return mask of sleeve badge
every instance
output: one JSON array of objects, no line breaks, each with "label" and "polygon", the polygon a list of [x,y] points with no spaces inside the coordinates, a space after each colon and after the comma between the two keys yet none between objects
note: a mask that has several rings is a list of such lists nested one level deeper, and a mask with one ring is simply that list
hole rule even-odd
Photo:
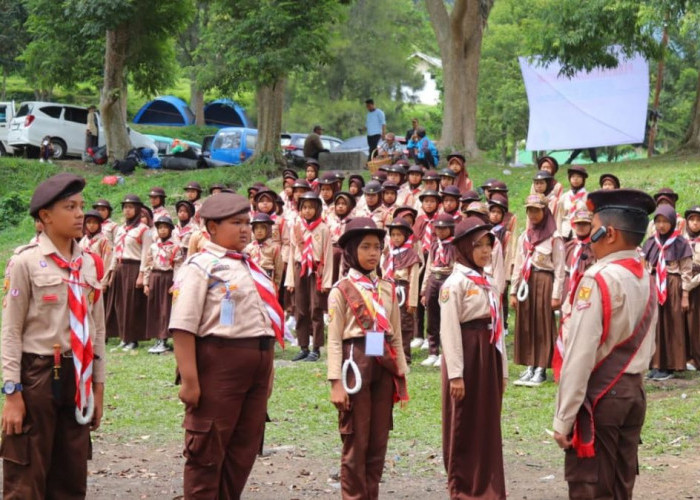
[{"label": "sleeve badge", "polygon": [[450,291],[448,287],[443,287],[440,292],[440,302],[445,303],[449,301]]}]

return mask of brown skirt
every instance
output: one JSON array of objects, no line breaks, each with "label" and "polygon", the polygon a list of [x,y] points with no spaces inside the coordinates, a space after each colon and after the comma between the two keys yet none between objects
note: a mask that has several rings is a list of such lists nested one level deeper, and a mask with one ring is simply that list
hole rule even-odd
[{"label": "brown skirt", "polygon": [[105,314],[106,336],[108,338],[114,338],[119,337],[119,332],[117,320],[117,313],[115,305],[115,286],[113,285],[107,288],[104,298],[104,310]]},{"label": "brown skirt", "polygon": [[169,333],[168,326],[172,305],[172,297],[169,291],[173,283],[173,270],[168,271],[154,270],[151,274],[149,281],[149,294],[147,298],[147,324],[146,331],[149,339],[159,339],[163,340],[169,338]]},{"label": "brown skirt", "polygon": [[553,274],[549,272],[533,270],[528,281],[529,289],[528,298],[523,302],[519,302],[516,307],[516,328],[514,346],[514,362],[519,365],[539,367],[551,367],[554,340],[557,334],[554,312],[551,306],[553,283]]},{"label": "brown skirt", "polygon": [[343,249],[337,246],[333,246],[333,283],[337,282],[340,276],[340,272],[341,262],[343,254]]},{"label": "brown skirt", "polygon": [[667,299],[664,305],[659,307],[659,312],[656,333],[656,349],[652,359],[652,368],[664,370],[685,370],[688,354],[685,316],[682,311],[681,305],[682,297],[682,284],[680,275],[668,273],[667,278]]},{"label": "brown skirt", "polygon": [[114,272],[114,278],[112,286],[114,295],[116,319],[118,334],[120,339],[127,343],[142,341],[146,339],[146,297],[142,289],[136,288],[136,283],[139,273],[140,261],[124,261],[118,264]]},{"label": "brown skirt", "polygon": [[687,314],[689,357],[695,364],[695,366],[700,368],[700,286],[690,292],[689,297],[690,308]]},{"label": "brown skirt", "polygon": [[506,494],[502,448],[501,419],[503,376],[502,356],[496,347],[490,343],[491,332],[486,327],[467,323],[461,328],[464,365],[463,378],[466,389],[464,399],[457,401],[451,397],[446,362],[442,362],[442,417],[443,459],[448,478],[448,491],[450,499],[478,499],[501,500],[506,498]]}]

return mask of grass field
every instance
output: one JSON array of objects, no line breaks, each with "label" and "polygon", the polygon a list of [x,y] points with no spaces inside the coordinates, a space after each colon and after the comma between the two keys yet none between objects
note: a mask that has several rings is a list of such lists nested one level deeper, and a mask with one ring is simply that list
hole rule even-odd
[{"label": "grass field", "polygon": [[[105,438],[120,441],[134,441],[142,437],[163,442],[180,440],[183,409],[174,386],[174,359],[173,355],[151,356],[142,349],[135,353],[109,352],[105,419],[101,432]],[[269,444],[295,444],[304,448],[312,455],[336,462],[339,451],[335,411],[329,402],[324,363],[290,363],[297,348],[289,348],[284,352],[278,352],[275,388],[270,404],[271,423],[268,427],[266,439]],[[151,186],[165,187],[171,205],[178,199],[186,182],[195,179],[205,186],[215,182],[225,182],[239,189],[263,178],[245,166],[189,172],[138,171],[121,185],[112,187],[100,184],[101,177],[112,173],[108,169],[71,162],[47,165],[32,161],[0,158],[0,219],[12,198],[28,205],[32,190],[40,180],[64,168],[81,173],[89,180],[84,198],[90,201],[104,196],[116,206],[125,193],[137,193],[144,197]],[[411,401],[402,409],[397,409],[388,458],[417,474],[428,468],[428,462],[440,456],[440,384],[437,370],[418,366],[425,354],[419,353],[408,379]],[[700,375],[686,372],[675,380],[648,387],[649,406],[641,451],[642,455],[679,454],[696,449],[700,430]],[[506,457],[542,456],[552,460],[560,460],[553,442],[546,437],[543,429],[551,427],[555,386],[549,382],[537,390],[509,386],[506,392],[503,411],[503,430]],[[700,200],[700,158],[662,157],[654,160],[591,166],[589,188],[595,189],[600,173],[611,171],[621,178],[623,186],[640,188],[651,192],[663,186],[671,187],[680,194],[679,212]],[[533,168],[504,170],[501,166],[476,162],[469,170],[477,186],[488,177],[504,178],[510,189],[511,205],[523,220],[524,214],[521,205],[529,189]],[[0,227],[0,265],[4,265],[13,248],[29,240],[33,231],[30,216],[23,216],[9,227]],[[517,377],[520,368],[510,364],[511,381]],[[279,188],[280,180],[270,181],[272,187]],[[564,182],[566,176],[561,172],[557,177]],[[513,336],[507,338],[510,349]]]}]

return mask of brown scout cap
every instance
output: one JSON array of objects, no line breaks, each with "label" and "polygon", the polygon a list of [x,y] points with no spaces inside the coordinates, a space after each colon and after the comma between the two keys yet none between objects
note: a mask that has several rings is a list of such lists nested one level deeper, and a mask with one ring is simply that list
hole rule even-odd
[{"label": "brown scout cap", "polygon": [[471,216],[465,218],[458,223],[455,229],[454,242],[477,231],[481,231],[485,234],[491,234],[492,225],[484,222],[480,217],[475,216]]},{"label": "brown scout cap", "polygon": [[85,186],[85,179],[76,175],[64,172],[55,175],[47,179],[38,185],[34,192],[30,202],[29,212],[32,217],[36,218],[40,210],[49,206],[55,202],[81,192]]},{"label": "brown scout cap", "polygon": [[204,201],[200,210],[200,217],[209,220],[219,220],[250,211],[250,205],[248,199],[242,195],[231,193],[226,193],[222,192],[211,196]]},{"label": "brown scout cap", "polygon": [[149,197],[159,197],[166,198],[167,196],[164,189],[160,187],[152,187],[149,193]]},{"label": "brown scout cap", "polygon": [[385,237],[387,232],[383,229],[379,229],[373,219],[366,217],[358,217],[350,220],[346,225],[344,233],[340,237],[338,241],[338,246],[344,248],[348,241],[357,235],[372,234],[376,234],[381,242]]}]

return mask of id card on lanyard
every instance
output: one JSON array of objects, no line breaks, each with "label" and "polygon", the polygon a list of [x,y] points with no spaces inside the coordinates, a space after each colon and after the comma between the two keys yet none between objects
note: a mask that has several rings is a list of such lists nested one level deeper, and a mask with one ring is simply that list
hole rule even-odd
[{"label": "id card on lanyard", "polygon": [[384,333],[379,331],[367,331],[365,338],[365,355],[368,356],[380,357],[384,355]]},{"label": "id card on lanyard", "polygon": [[234,324],[235,312],[235,302],[232,300],[230,290],[227,290],[226,294],[221,303],[220,321],[220,325],[225,326],[231,326]]}]

